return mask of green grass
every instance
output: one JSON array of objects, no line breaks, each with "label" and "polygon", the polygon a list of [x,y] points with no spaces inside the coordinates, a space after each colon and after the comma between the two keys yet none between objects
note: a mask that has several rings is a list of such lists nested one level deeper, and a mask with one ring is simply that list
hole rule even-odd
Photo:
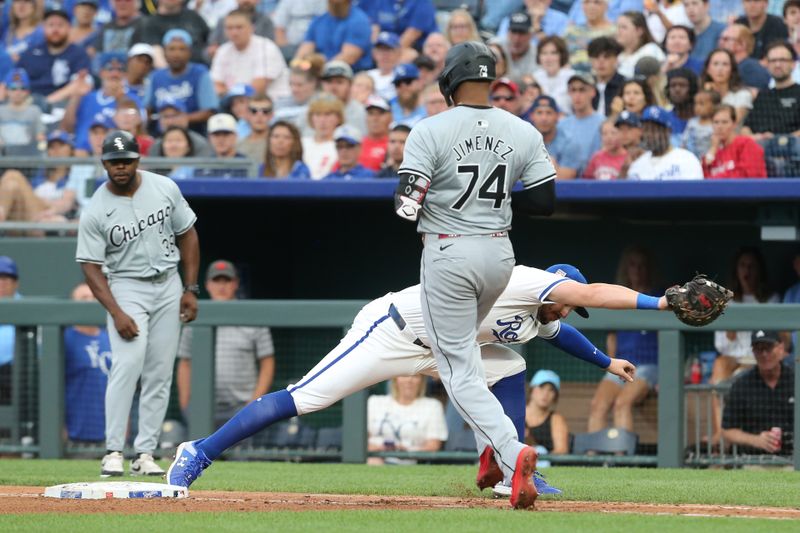
[{"label": "green grass", "polygon": [[[800,473],[783,471],[672,470],[665,469],[555,467],[546,471],[548,481],[565,491],[564,499],[587,501],[720,504],[787,507],[800,508]],[[191,488],[199,490],[269,491],[313,493],[442,496],[461,497],[480,494],[474,486],[475,466],[440,466],[374,467],[362,465],[249,462],[217,461]],[[98,481],[99,461],[61,460],[24,460],[0,459],[0,485],[24,485],[43,486],[82,481]]]},{"label": "green grass", "polygon": [[594,533],[629,531],[642,531],[712,533],[732,531],[769,532],[797,531],[797,522],[755,519],[715,518],[672,516],[656,516],[542,512],[533,513],[504,510],[473,509],[469,510],[403,511],[366,510],[362,511],[309,511],[301,513],[282,511],[267,513],[207,513],[144,515],[30,515],[0,516],[0,529],[5,532],[58,531],[78,531],[84,533],[113,531],[117,533],[150,531],[211,532],[216,533],[266,531],[283,533],[317,531],[417,533],[428,531],[444,533],[539,531],[590,531]]}]

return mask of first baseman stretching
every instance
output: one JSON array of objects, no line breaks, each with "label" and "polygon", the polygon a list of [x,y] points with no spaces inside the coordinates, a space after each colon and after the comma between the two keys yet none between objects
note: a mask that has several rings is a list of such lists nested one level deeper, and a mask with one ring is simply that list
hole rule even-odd
[{"label": "first baseman stretching", "polygon": [[[152,456],[168,404],[181,323],[194,320],[197,312],[199,245],[194,225],[196,217],[173,180],[150,172],[138,170],[139,148],[135,138],[126,131],[111,131],[104,140],[101,159],[110,180],[96,191],[80,219],[76,258],[94,295],[107,311],[108,329],[112,351],[112,362],[105,399],[107,453],[102,461],[101,476],[119,476],[123,474],[123,448],[130,410],[137,383],[141,379],[138,431],[134,444],[136,455],[129,466],[131,475],[161,475],[165,472],[156,464]],[[179,262],[183,264],[183,285],[176,269]]]},{"label": "first baseman stretching", "polygon": [[[286,389],[267,394],[250,403],[213,434],[205,438],[181,444],[167,474],[168,483],[188,487],[226,449],[281,420],[318,411],[357,391],[397,376],[418,374],[437,375],[437,365],[430,348],[431,338],[424,323],[420,299],[420,286],[416,285],[395,293],[390,293],[367,304],[359,312],[346,336],[300,380]],[[522,266],[515,266],[508,285],[477,330],[487,385],[513,422],[515,439],[524,439],[526,363],[524,359],[504,344],[526,343],[538,336],[571,355],[595,365],[631,382],[635,367],[625,359],[611,359],[595,347],[575,328],[560,321],[574,310],[582,316],[588,316],[584,306],[618,309],[634,309],[639,307],[636,291],[617,285],[587,284],[583,275],[573,266],[561,264],[543,270]],[[667,305],[664,297],[651,299],[651,309],[665,309]]]}]

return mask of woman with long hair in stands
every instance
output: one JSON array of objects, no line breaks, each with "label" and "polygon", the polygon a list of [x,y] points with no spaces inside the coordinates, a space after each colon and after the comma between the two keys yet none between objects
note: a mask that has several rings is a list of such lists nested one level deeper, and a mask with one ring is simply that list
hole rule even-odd
[{"label": "woman with long hair in stands", "polygon": [[455,45],[468,41],[481,41],[476,24],[471,14],[466,9],[456,9],[452,11],[444,33],[451,45]]},{"label": "woman with long hair in stands", "polygon": [[711,146],[702,159],[704,174],[707,179],[720,178],[766,178],[767,174],[763,148],[749,136],[737,135],[736,128],[736,112],[732,105],[723,104],[717,107],[713,112],[712,123],[713,133],[711,139]]},{"label": "woman with long hair in stands", "polygon": [[12,0],[9,12],[9,23],[0,40],[7,53],[16,62],[21,54],[31,47],[44,42],[44,35],[42,23],[42,8],[39,2],[32,0]]},{"label": "woman with long hair in stands", "polygon": [[[194,148],[194,144],[187,129],[179,126],[169,126],[163,133],[158,156],[169,158],[186,158],[195,157]],[[169,169],[158,171],[156,172],[161,174],[166,175],[175,180],[191,178],[194,174],[194,168],[183,165],[176,165]]]},{"label": "woman with long hair in stands", "polygon": [[648,28],[645,17],[641,12],[631,11],[625,11],[617,20],[617,40],[624,50],[618,57],[619,64],[618,72],[626,78],[633,78],[636,64],[642,57],[650,56],[662,63],[665,59],[665,55],[663,51],[655,42]]},{"label": "woman with long hair in stands", "polygon": [[267,148],[265,156],[265,162],[259,175],[268,178],[311,179],[310,171],[303,161],[303,148],[300,133],[295,125],[286,121],[277,121],[271,125],[268,135]]},{"label": "woman with long hair in stands", "polygon": [[[626,382],[608,373],[599,383],[591,403],[588,424],[588,432],[598,431],[606,427],[609,413],[613,413],[613,425],[633,432],[633,407],[645,400],[648,394],[657,387],[658,369],[658,344],[656,331],[618,331],[607,333],[607,354],[613,358],[619,355],[631,360],[637,366],[634,382]],[[629,246],[622,254],[618,265],[616,283],[633,289],[643,294],[655,295],[661,293],[656,290],[655,263],[649,251],[639,246]]]},{"label": "woman with long hair in stands", "polygon": [[627,111],[635,114],[640,117],[645,108],[656,105],[656,99],[649,84],[641,78],[625,81],[612,101],[611,105],[612,111],[612,115],[616,116],[623,111]]},{"label": "woman with long hair in stands", "polygon": [[[736,254],[733,261],[730,287],[734,294],[733,303],[780,303],[780,296],[769,289],[766,262],[761,252],[756,247],[743,247]],[[755,364],[751,346],[751,331],[715,331],[714,345],[719,355],[714,361],[710,383],[715,385],[728,379],[738,370],[745,366]],[[712,400],[713,432],[709,439],[714,446],[719,443],[721,432],[721,408],[718,396],[714,393]]]},{"label": "woman with long hair in stands", "polygon": [[753,99],[751,91],[743,86],[738,70],[737,63],[732,53],[723,49],[716,49],[709,54],[704,64],[700,80],[700,86],[705,89],[710,89],[715,91],[720,95],[722,104],[727,104],[735,107],[738,125],[742,124],[746,116],[753,107]]}]

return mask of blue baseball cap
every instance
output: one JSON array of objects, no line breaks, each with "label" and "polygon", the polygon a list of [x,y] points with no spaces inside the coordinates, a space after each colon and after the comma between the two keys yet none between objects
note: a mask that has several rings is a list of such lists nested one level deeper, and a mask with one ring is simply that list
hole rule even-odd
[{"label": "blue baseball cap", "polygon": [[53,130],[47,137],[47,141],[48,145],[52,142],[62,142],[71,146],[74,146],[74,141],[71,134],[65,131],[61,130]]},{"label": "blue baseball cap", "polygon": [[534,111],[540,107],[549,107],[557,113],[561,112],[554,98],[548,95],[539,95],[534,101],[531,107],[530,112]]},{"label": "blue baseball cap", "polygon": [[394,49],[400,48],[400,42],[399,37],[396,33],[385,31],[381,31],[378,35],[374,46],[385,46]]},{"label": "blue baseball cap", "polygon": [[15,68],[8,72],[4,80],[7,87],[20,87],[27,90],[30,88],[30,79],[25,69],[21,68]]},{"label": "blue baseball cap", "polygon": [[12,258],[8,256],[0,256],[0,275],[4,275],[14,277],[12,278],[18,279],[18,270],[16,262]]},{"label": "blue baseball cap", "polygon": [[544,384],[549,383],[553,385],[556,391],[560,392],[560,377],[552,370],[541,369],[535,373],[530,382],[530,386],[533,387],[540,386]]},{"label": "blue baseball cap", "polygon": [[[588,284],[588,283],[584,275],[575,266],[568,264],[554,264],[546,269],[547,272],[561,276],[583,284]],[[589,314],[585,307],[574,307],[575,312],[580,316],[584,318],[588,318]]]},{"label": "blue baseball cap", "polygon": [[187,46],[191,47],[193,43],[193,40],[191,36],[186,30],[178,28],[173,28],[165,33],[162,39],[162,46],[167,46],[173,39],[178,39],[184,42]]},{"label": "blue baseball cap", "polygon": [[99,126],[105,128],[109,130],[117,128],[112,118],[104,114],[96,114],[93,118],[88,129],[92,129]]},{"label": "blue baseball cap", "polygon": [[117,52],[105,52],[100,55],[99,62],[101,70],[106,68],[111,65],[115,62],[118,63],[122,70],[126,70],[127,60],[126,54]]},{"label": "blue baseball cap", "polygon": [[626,125],[632,127],[641,128],[642,126],[640,118],[638,114],[625,110],[620,113],[615,122],[615,126]]},{"label": "blue baseball cap", "polygon": [[393,84],[396,84],[401,81],[408,80],[414,80],[419,79],[420,75],[419,70],[415,65],[408,63],[396,65],[393,71]]},{"label": "blue baseball cap", "polygon": [[233,86],[227,93],[224,97],[227,99],[240,96],[253,97],[255,94],[254,88],[248,84],[239,83]]},{"label": "blue baseball cap", "polygon": [[181,100],[166,99],[159,104],[156,111],[160,113],[164,109],[170,108],[175,109],[180,112],[183,113],[187,112],[187,108],[185,102]]},{"label": "blue baseball cap", "polygon": [[650,106],[645,108],[642,114],[641,122],[652,122],[671,129],[671,124],[666,110],[657,106]]}]

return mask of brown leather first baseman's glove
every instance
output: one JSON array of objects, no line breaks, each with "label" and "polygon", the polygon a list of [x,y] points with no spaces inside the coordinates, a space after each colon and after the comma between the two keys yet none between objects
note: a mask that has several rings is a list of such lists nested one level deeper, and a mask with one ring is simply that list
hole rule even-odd
[{"label": "brown leather first baseman's glove", "polygon": [[698,275],[682,286],[674,286],[668,289],[665,294],[669,307],[675,314],[680,321],[692,326],[703,326],[712,322],[722,314],[728,303],[733,297],[732,291],[708,279],[703,275]]}]

